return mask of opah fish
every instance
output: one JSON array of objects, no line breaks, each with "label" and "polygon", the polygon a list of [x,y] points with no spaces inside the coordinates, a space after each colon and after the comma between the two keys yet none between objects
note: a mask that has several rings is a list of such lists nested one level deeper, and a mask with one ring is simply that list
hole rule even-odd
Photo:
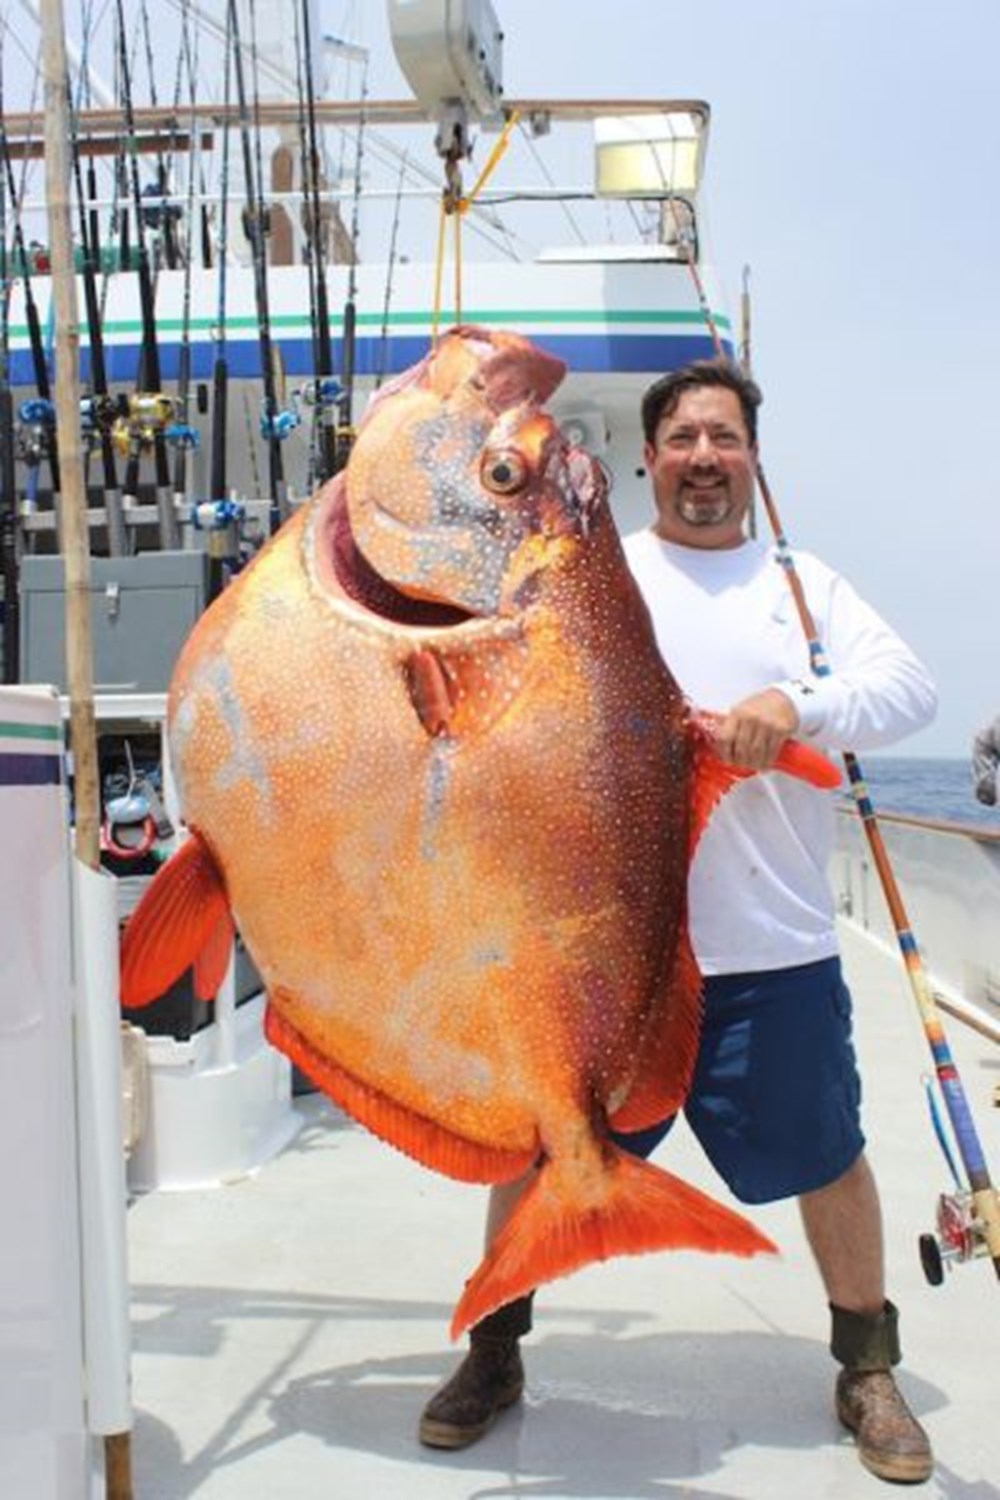
[{"label": "opah fish", "polygon": [[[449,332],[422,363],[388,387],[368,409],[346,471],[300,511],[200,619],[181,656],[169,695],[170,749],[190,836],[153,883],[126,929],[123,1000],[130,1008],[156,997],[193,961],[197,994],[209,996],[222,978],[234,917],[268,989],[267,1035],[335,1101],[376,1134],[432,1169],[464,1180],[499,1183],[540,1167],[515,1213],[466,1287],[452,1323],[454,1333],[532,1286],[597,1258],[675,1246],[749,1254],[774,1247],[744,1219],[662,1170],[620,1152],[608,1128],[640,1129],[676,1110],[686,1094],[697,1049],[700,981],[687,936],[685,904],[689,859],[717,798],[743,775],[717,760],[707,728],[685,701],[658,654],[646,609],[624,561],[598,464],[566,442],[543,406],[564,374],[562,363],[514,336],[466,326]],[[784,769],[829,786],[838,774],[820,755],[791,743],[782,754]]]}]

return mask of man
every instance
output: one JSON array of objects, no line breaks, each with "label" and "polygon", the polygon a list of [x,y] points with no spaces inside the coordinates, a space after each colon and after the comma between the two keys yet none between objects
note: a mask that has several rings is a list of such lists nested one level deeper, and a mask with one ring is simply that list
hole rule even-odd
[{"label": "man", "polygon": [[972,768],[975,797],[985,806],[995,806],[997,801],[997,779],[1000,768],[1000,715],[992,723],[984,726],[976,735],[973,743]]},{"label": "man", "polygon": [[[896,1309],[885,1298],[880,1208],[859,1122],[860,1089],[851,1039],[850,998],[840,974],[832,898],[825,876],[835,817],[829,796],[779,774],[762,774],[737,787],[716,809],[692,868],[689,886],[691,937],[705,980],[705,1007],[698,1061],[684,1113],[713,1164],[741,1200],[755,1204],[795,1195],[831,1307],[837,1415],[855,1435],[861,1459],[870,1470],[888,1480],[920,1482],[933,1470],[929,1441],[897,1390],[891,1371],[899,1356]],[[710,360],[657,380],[643,398],[644,454],[657,508],[653,527],[626,539],[626,555],[651,612],[659,645],[691,702],[722,714],[716,737],[724,759],[767,772],[785,739],[797,735],[823,747],[864,750],[889,743],[927,723],[935,712],[935,690],[918,659],[846,582],[812,556],[800,555],[797,567],[831,665],[830,676],[814,677],[788,582],[772,548],[745,536],[755,477],[758,388],[731,365]],[[476,1440],[524,1388],[518,1340],[531,1326],[530,1296],[498,1310],[471,1331],[469,1355],[423,1411],[419,1437],[430,1446],[459,1447]],[[487,1229],[490,1241],[513,1208],[524,1183],[493,1190]],[[618,1140],[638,1155],[647,1155],[670,1127]]]}]

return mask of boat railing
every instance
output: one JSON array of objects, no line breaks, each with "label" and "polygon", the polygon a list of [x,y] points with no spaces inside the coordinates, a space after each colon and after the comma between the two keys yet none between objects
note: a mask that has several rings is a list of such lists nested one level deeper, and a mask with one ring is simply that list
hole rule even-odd
[{"label": "boat railing", "polygon": [[[1000,832],[960,822],[891,813],[878,814],[883,839],[938,1005],[946,1012],[1000,1043]],[[888,951],[897,949],[897,939],[860,819],[846,804],[841,810],[830,874],[840,919]]]}]

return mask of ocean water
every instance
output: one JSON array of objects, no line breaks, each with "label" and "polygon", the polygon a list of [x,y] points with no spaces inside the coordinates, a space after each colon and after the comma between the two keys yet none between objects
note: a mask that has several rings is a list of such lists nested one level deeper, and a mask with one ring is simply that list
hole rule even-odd
[{"label": "ocean water", "polygon": [[970,824],[1000,832],[1000,807],[989,808],[979,803],[973,793],[970,761],[964,759],[901,757],[870,754],[858,757],[876,812],[893,812]]}]

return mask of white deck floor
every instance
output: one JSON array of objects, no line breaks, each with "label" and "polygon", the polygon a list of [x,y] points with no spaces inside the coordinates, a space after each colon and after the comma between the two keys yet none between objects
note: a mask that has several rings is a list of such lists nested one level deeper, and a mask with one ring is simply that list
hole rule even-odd
[{"label": "white deck floor", "polygon": [[[457,1360],[445,1333],[451,1309],[479,1256],[484,1193],[424,1172],[312,1098],[302,1101],[305,1127],[285,1153],[251,1177],[211,1191],[149,1194],[132,1205],[129,1224],[134,1310],[134,1462],[137,1500],[484,1500],[488,1497],[554,1497],[558,1500],[647,1500],[667,1496],[737,1500],[863,1500],[890,1490],[863,1470],[832,1415],[833,1363],[826,1350],[827,1312],[793,1204],[757,1209],[751,1217],[782,1246],[782,1256],[748,1262],[686,1254],[644,1256],[593,1267],[544,1290],[527,1350],[528,1390],[524,1408],[506,1416],[482,1442],[461,1454],[435,1454],[418,1446],[414,1431],[422,1403]],[[926,1286],[916,1254],[917,1235],[932,1228],[936,1195],[950,1177],[929,1125],[921,1081],[930,1056],[899,964],[891,968],[848,933],[844,951],[856,999],[870,1155],[883,1191],[891,1295],[903,1309],[903,1389],[933,1438],[937,1474],[918,1493],[964,1500],[1000,1497],[1000,1286],[988,1259],[961,1266],[937,1290]],[[998,1050],[951,1022],[948,1033],[994,1177],[1000,1176],[1000,1113],[990,1103],[1000,1075]],[[677,1128],[658,1159],[726,1201],[726,1194],[684,1128]]]}]

